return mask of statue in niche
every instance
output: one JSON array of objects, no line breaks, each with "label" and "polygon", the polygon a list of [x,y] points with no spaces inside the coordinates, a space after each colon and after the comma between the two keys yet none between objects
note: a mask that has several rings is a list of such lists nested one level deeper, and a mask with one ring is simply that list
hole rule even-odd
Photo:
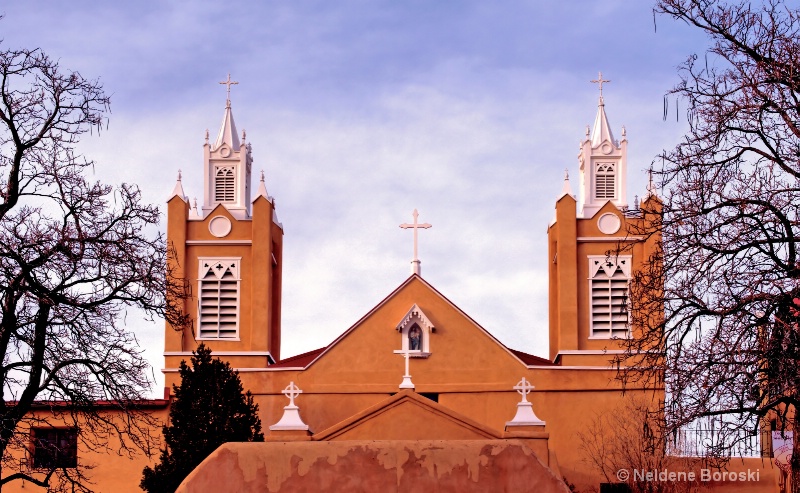
[{"label": "statue in niche", "polygon": [[415,324],[408,332],[409,346],[409,350],[421,350],[421,335],[422,337],[421,329]]}]

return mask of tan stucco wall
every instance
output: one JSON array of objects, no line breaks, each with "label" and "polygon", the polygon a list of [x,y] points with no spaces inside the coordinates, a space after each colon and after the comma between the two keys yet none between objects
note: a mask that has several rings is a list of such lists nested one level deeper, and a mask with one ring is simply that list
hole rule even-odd
[{"label": "tan stucco wall", "polygon": [[496,491],[549,493],[568,493],[566,486],[524,444],[514,441],[477,440],[473,441],[354,441],[309,443],[305,442],[281,442],[258,444],[227,444],[216,451],[186,479],[176,493],[247,493],[327,491],[370,492],[434,492],[457,491],[462,493]]},{"label": "tan stucco wall", "polygon": [[[152,429],[151,458],[127,440],[128,451],[122,447],[119,437],[113,434],[104,435],[94,439],[95,444],[87,443],[86,438],[78,438],[78,463],[81,468],[90,468],[83,471],[91,481],[89,485],[97,493],[142,493],[139,485],[144,467],[153,466],[158,458],[161,441],[161,429],[159,424]],[[46,493],[46,489],[35,485],[27,481],[14,481],[3,486],[2,491],[13,493]],[[155,422],[162,425],[167,420],[168,412],[166,406],[159,409],[149,409],[148,412]],[[66,425],[71,422],[54,418],[49,412],[37,411],[36,416],[57,427]],[[124,427],[124,418],[117,412],[102,411],[103,417],[120,428]],[[25,449],[14,449],[11,453],[18,457],[27,456],[30,462],[29,450]],[[89,426],[79,424],[80,433],[89,433]],[[3,469],[3,477],[16,472]],[[44,474],[33,471],[35,477],[41,478]],[[41,426],[45,423],[37,423],[36,426]]]}]

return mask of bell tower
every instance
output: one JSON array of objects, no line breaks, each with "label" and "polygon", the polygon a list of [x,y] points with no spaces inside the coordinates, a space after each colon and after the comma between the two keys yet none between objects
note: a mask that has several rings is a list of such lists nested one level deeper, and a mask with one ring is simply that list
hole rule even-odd
[{"label": "bell tower", "polygon": [[587,130],[579,145],[579,198],[572,195],[568,174],[565,178],[563,189],[555,205],[555,217],[548,228],[549,300],[549,327],[550,359],[565,365],[606,366],[615,352],[621,352],[618,340],[632,337],[637,329],[630,324],[629,281],[645,259],[649,258],[657,247],[655,237],[647,238],[637,236],[662,208],[651,184],[640,209],[637,198],[632,208],[628,207],[626,196],[627,141],[626,130],[622,128],[622,141],[615,140],[609,124],[602,92],[602,84],[609,82],[600,75],[597,80],[590,81],[600,85],[599,104],[593,128]]},{"label": "bell tower", "polygon": [[611,81],[603,79],[600,72],[598,79],[590,81],[599,85],[599,97],[597,114],[591,132],[587,125],[585,138],[581,142],[579,157],[580,187],[580,201],[578,207],[579,214],[585,218],[591,218],[609,201],[619,209],[627,209],[626,185],[627,165],[627,142],[626,129],[622,127],[622,141],[615,140],[606,114],[602,88],[603,84]]},{"label": "bell tower", "polygon": [[251,200],[252,145],[246,141],[245,131],[238,135],[231,107],[230,86],[236,84],[229,77],[222,84],[227,85],[228,91],[222,122],[216,139],[210,143],[208,130],[203,147],[203,167],[204,185],[202,206],[198,208],[196,198],[191,204],[184,192],[180,173],[167,207],[167,238],[170,267],[175,276],[184,279],[189,293],[182,306],[192,321],[191,328],[177,331],[167,324],[165,331],[165,369],[167,386],[174,380],[181,360],[188,358],[201,341],[213,350],[213,354],[227,360],[236,368],[263,368],[280,358],[281,284],[283,227],[277,218],[274,199],[268,195],[263,171],[255,195]]}]

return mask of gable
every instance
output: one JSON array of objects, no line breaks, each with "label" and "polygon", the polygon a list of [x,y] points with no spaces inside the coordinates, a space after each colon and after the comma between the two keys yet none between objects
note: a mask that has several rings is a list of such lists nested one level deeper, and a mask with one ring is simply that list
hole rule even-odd
[{"label": "gable", "polygon": [[405,390],[333,426],[314,435],[311,440],[320,441],[343,440],[475,440],[500,438],[501,434],[409,390]]},{"label": "gable", "polygon": [[415,305],[424,313],[430,324],[437,329],[429,334],[430,358],[410,358],[410,372],[419,392],[436,391],[424,389],[424,385],[462,385],[488,381],[510,389],[527,365],[452,303],[418,276],[413,275],[396,290],[324,350],[303,372],[318,384],[335,384],[345,381],[367,385],[387,386],[386,390],[397,389],[402,377],[404,364],[403,357],[395,352],[403,347],[403,334],[397,331],[397,326]]}]

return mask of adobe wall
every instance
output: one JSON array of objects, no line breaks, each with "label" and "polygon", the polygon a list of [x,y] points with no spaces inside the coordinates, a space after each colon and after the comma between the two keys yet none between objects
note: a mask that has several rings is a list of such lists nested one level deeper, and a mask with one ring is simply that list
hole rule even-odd
[{"label": "adobe wall", "polygon": [[[89,469],[82,471],[88,476],[91,488],[98,493],[110,493],[143,492],[139,487],[145,465],[153,467],[159,456],[159,448],[162,444],[160,425],[150,429],[150,439],[151,453],[150,457],[127,441],[128,451],[124,448],[118,436],[111,434],[105,437],[99,436],[94,439],[95,443],[91,444],[79,437],[78,442],[78,465]],[[28,481],[17,480],[4,485],[1,490],[5,493],[46,493],[47,489],[35,485]],[[37,419],[42,419],[57,427],[71,427],[71,421],[61,420],[44,411],[37,411],[35,415]],[[151,416],[158,424],[168,421],[168,410],[165,406],[161,408],[148,410]],[[113,424],[122,427],[125,417],[117,412],[102,411],[103,417]],[[16,448],[9,452],[17,457],[26,456],[30,459],[28,450]],[[38,478],[43,478],[45,471],[32,470],[33,475]],[[17,471],[4,468],[3,473],[4,477]],[[88,425],[78,426],[84,431],[89,432]],[[36,425],[43,426],[43,422]],[[56,491],[53,487],[50,491]]]},{"label": "adobe wall", "polygon": [[175,493],[286,493],[312,491],[384,492],[469,492],[503,491],[549,493],[569,493],[566,485],[525,446],[517,440],[461,440],[457,441],[376,441],[229,443],[219,448],[186,478]]}]

